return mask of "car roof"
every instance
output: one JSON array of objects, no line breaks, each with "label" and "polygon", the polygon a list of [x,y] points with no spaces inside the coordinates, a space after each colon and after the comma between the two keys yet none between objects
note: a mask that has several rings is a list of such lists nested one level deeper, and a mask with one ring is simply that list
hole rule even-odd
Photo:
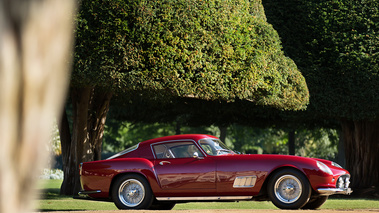
[{"label": "car roof", "polygon": [[166,136],[152,139],[141,142],[140,145],[146,145],[158,142],[172,141],[181,140],[190,140],[197,141],[201,139],[207,138],[211,138],[218,139],[217,137],[211,135],[203,134],[181,134],[183,135],[178,135]]}]

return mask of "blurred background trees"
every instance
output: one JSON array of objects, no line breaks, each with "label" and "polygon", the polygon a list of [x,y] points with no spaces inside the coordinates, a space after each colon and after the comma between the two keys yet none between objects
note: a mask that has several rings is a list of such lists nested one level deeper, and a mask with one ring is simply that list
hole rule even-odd
[{"label": "blurred background trees", "polygon": [[[289,154],[288,141],[288,132],[282,129],[270,128],[264,128],[248,127],[234,124],[228,127],[225,142],[232,149],[241,153],[252,154]],[[103,152],[105,157],[125,149],[139,142],[153,138],[176,134],[175,130],[176,126],[175,123],[169,124],[156,123],[152,124],[144,123],[117,122],[117,126],[112,126],[110,121],[106,124],[105,133],[103,144]],[[318,129],[297,131],[296,136],[295,147],[296,155],[301,156],[322,158],[336,161],[338,149],[337,145],[339,140],[337,131],[333,129],[327,129],[320,128]],[[219,127],[213,125],[205,127],[195,127],[185,126],[181,127],[181,133],[186,134],[197,133],[214,135],[220,137],[221,132]]]}]

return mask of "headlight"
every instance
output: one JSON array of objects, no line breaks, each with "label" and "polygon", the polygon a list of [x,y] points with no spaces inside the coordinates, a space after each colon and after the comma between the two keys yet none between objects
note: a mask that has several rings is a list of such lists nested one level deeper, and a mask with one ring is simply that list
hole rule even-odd
[{"label": "headlight", "polygon": [[323,163],[319,161],[317,161],[317,165],[319,169],[328,174],[333,175],[333,174],[330,168]]},{"label": "headlight", "polygon": [[339,177],[337,183],[336,187],[339,188],[344,188],[345,186],[345,182],[343,178],[341,177]]},{"label": "headlight", "polygon": [[342,166],[341,166],[337,163],[336,162],[332,162],[332,165],[336,167],[342,168]]},{"label": "headlight", "polygon": [[336,186],[338,188],[348,188],[350,183],[350,179],[349,176],[343,175],[344,176],[340,176],[337,181]]},{"label": "headlight", "polygon": [[350,183],[350,178],[348,177],[346,177],[345,182],[345,188],[348,188]]}]

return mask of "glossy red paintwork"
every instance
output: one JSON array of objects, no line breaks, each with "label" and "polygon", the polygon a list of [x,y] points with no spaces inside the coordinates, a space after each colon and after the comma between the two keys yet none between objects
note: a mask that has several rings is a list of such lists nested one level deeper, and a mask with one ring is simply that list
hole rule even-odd
[{"label": "glossy red paintwork", "polygon": [[[340,175],[349,174],[346,170],[332,166],[330,161],[321,160],[331,168],[333,175],[322,172],[317,166],[317,159],[305,158],[296,156],[278,155],[244,155],[230,154],[215,156],[207,155],[198,143],[199,140],[205,138],[217,138],[213,136],[196,134],[198,135],[181,135],[164,137],[141,142],[136,150],[130,152],[113,159],[83,163],[81,179],[82,187],[84,191],[92,191],[99,190],[102,192],[89,195],[96,198],[108,198],[112,182],[117,176],[127,173],[136,173],[145,177],[148,181],[155,196],[158,197],[176,197],[217,196],[255,196],[261,193],[262,188],[267,181],[267,177],[277,170],[286,167],[292,167],[304,173],[308,179],[314,191],[320,188],[335,188],[336,180]],[[191,141],[200,149],[204,157],[201,159],[185,158],[156,159],[151,145],[166,142],[172,142],[174,141]],[[256,182],[254,187],[244,188],[234,188],[233,185],[235,178],[240,176],[256,176]]]}]

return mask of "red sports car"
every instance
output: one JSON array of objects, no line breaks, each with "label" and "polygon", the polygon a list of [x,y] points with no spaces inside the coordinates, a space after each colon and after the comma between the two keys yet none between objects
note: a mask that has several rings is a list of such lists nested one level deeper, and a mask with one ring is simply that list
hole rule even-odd
[{"label": "red sports car", "polygon": [[350,194],[349,181],[350,173],[335,163],[326,160],[284,155],[246,154],[237,154],[231,150],[216,137],[201,134],[168,136],[144,141],[105,160],[82,163],[80,170],[82,190],[79,194],[86,195],[93,199],[112,200],[119,209],[172,209],[176,203],[195,201],[212,201],[271,200],[279,209],[315,209],[321,206],[331,194]]}]

